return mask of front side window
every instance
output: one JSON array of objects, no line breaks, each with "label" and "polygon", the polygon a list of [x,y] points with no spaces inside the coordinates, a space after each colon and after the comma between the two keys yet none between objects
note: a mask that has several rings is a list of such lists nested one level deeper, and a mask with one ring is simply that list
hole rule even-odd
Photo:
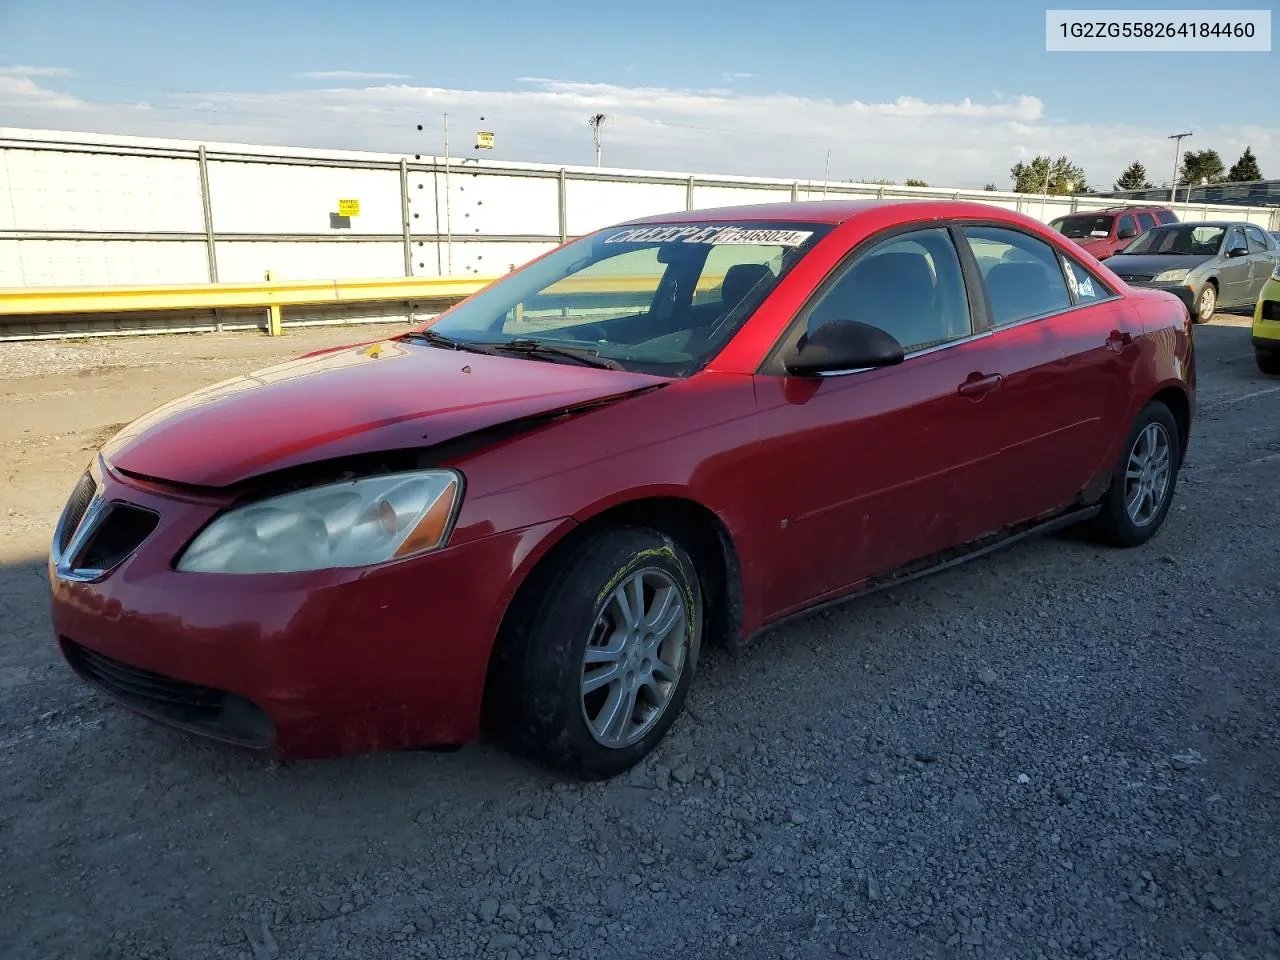
[{"label": "front side window", "polygon": [[880,328],[894,336],[908,353],[969,335],[973,330],[960,260],[947,228],[929,228],[896,235],[870,247],[839,273],[834,281],[811,307],[804,321],[809,335],[824,324],[839,320],[856,321]]},{"label": "front side window", "polygon": [[1061,265],[1053,248],[1042,240],[1013,229],[993,227],[965,227],[964,233],[984,278],[993,324],[998,326],[1067,308],[1071,301]]},{"label": "front side window", "polygon": [[828,224],[753,222],[656,224],[608,228],[567,245],[499,281],[447,312],[428,329],[459,343],[538,359],[573,362],[565,350],[638,372],[684,377],[701,368],[721,349],[787,272],[832,228]]},{"label": "front side window", "polygon": [[1117,237],[1122,238],[1135,236],[1137,232],[1137,228],[1133,217],[1129,215],[1125,215],[1121,220],[1117,230]]}]

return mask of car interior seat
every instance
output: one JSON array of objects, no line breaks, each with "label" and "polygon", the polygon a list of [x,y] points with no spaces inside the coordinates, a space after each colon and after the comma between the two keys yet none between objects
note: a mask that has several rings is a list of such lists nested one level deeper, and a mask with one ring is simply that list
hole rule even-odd
[{"label": "car interior seat", "polygon": [[[1008,261],[993,266],[986,278],[988,295],[995,323],[1000,324],[1047,312],[1067,305],[1069,301],[1060,277],[1056,284],[1046,265],[1040,262]],[[1061,296],[1057,292],[1061,286]]]}]

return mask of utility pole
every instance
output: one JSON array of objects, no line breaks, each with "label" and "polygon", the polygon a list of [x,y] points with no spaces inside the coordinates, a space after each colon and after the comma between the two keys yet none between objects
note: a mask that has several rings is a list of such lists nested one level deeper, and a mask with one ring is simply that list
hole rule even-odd
[{"label": "utility pole", "polygon": [[593,114],[589,119],[589,123],[593,130],[593,135],[595,155],[595,164],[598,169],[601,165],[602,148],[601,143],[601,127],[607,116],[602,113]]},{"label": "utility pole", "polygon": [[823,195],[824,201],[827,197],[827,194],[829,178],[831,154],[830,148],[826,153],[826,159],[824,171],[824,182]]},{"label": "utility pole", "polygon": [[450,181],[450,160],[448,122],[448,116],[446,111],[443,115],[443,132],[445,187],[446,242],[447,275],[452,276],[453,271],[452,264],[451,198]]},{"label": "utility pole", "polygon": [[[1178,162],[1180,150],[1181,140],[1192,135],[1191,131],[1172,135],[1167,138],[1175,140],[1175,158],[1174,162],[1171,195],[1171,204],[1176,202],[1176,197],[1178,174]],[[1190,185],[1188,185],[1188,203],[1189,201],[1189,195]]]}]

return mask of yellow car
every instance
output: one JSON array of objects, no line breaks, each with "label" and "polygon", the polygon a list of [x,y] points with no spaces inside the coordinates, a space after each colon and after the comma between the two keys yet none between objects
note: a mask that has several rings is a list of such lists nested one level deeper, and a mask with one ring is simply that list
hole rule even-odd
[{"label": "yellow car", "polygon": [[1280,375],[1280,263],[1277,263],[1261,292],[1254,312],[1251,335],[1259,370],[1265,374]]}]

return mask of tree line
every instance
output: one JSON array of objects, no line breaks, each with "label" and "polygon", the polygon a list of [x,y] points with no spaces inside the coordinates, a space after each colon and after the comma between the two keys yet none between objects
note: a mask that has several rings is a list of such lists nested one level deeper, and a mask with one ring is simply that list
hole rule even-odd
[{"label": "tree line", "polygon": [[[1028,163],[1019,162],[1010,169],[1014,192],[1035,194],[1066,195],[1096,192],[1088,186],[1085,171],[1065,157],[1038,156]],[[1246,146],[1238,160],[1228,170],[1216,149],[1188,150],[1183,157],[1177,185],[1199,185],[1203,179],[1211,184],[1227,182],[1246,182],[1264,179],[1250,146]],[[1115,190],[1153,189],[1144,165],[1136,160],[1126,168],[1114,185]],[[910,187],[928,187],[926,181],[908,177],[904,185]],[[883,185],[896,185],[896,181],[887,179],[869,179],[861,182]],[[994,182],[984,186],[985,191],[995,191],[999,188]]]},{"label": "tree line", "polygon": [[[1189,150],[1184,156],[1178,179],[1178,185],[1198,185],[1203,181],[1212,184],[1228,182],[1250,182],[1264,179],[1250,146],[1246,147],[1238,159],[1228,170],[1217,150],[1207,149],[1199,151]],[[1149,189],[1154,186],[1149,182],[1145,168],[1140,162],[1135,161],[1127,167],[1115,184],[1115,190],[1130,190]]]},{"label": "tree line", "polygon": [[[1029,163],[1019,162],[1010,169],[1014,192],[1064,195],[1095,192],[1088,186],[1084,170],[1064,156],[1053,159],[1048,156],[1038,156]],[[1184,155],[1178,177],[1178,186],[1190,184],[1258,181],[1264,179],[1250,146],[1246,146],[1238,160],[1228,169],[1218,152],[1212,149],[1190,150]],[[1114,185],[1115,190],[1153,189],[1145,168],[1141,162],[1135,161],[1128,166]],[[986,190],[996,190],[995,184],[987,184]]]}]

